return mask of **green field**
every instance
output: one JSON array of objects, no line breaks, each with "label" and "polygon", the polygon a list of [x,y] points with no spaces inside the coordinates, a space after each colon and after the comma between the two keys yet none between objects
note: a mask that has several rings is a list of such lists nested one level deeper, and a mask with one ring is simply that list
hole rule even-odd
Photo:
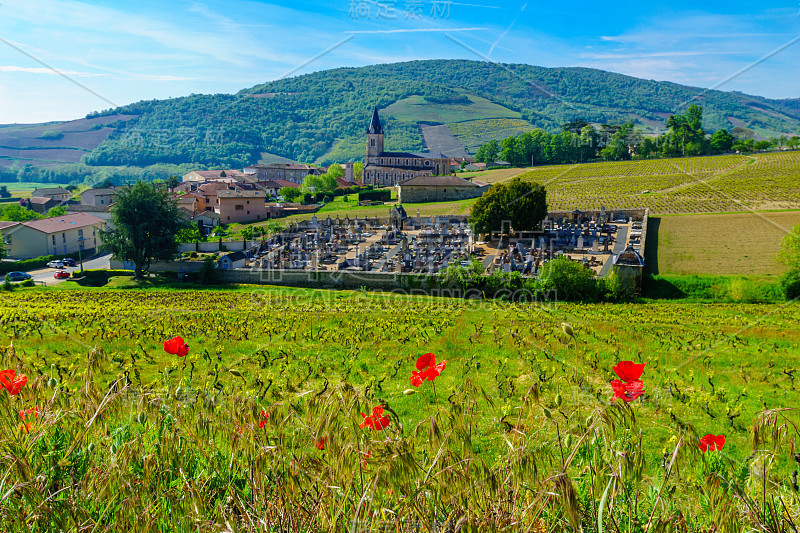
[{"label": "green field", "polygon": [[0,185],[5,185],[13,197],[29,198],[34,190],[38,188],[53,187],[58,187],[58,185],[44,183],[24,182],[12,182],[10,183],[0,183]]},{"label": "green field", "polygon": [[469,103],[441,104],[428,101],[422,96],[413,96],[395,102],[381,111],[383,116],[391,117],[404,122],[416,122],[442,124],[489,118],[508,118],[519,119],[522,114],[478,96],[467,94]]},{"label": "green field", "polygon": [[452,123],[448,124],[449,129],[470,153],[475,153],[480,146],[492,140],[501,140],[512,136],[516,137],[526,132],[534,129],[530,122],[522,119],[508,118],[491,118]]},{"label": "green field", "polygon": [[[800,402],[794,383],[798,362],[800,306],[651,303],[638,305],[514,304],[346,292],[241,287],[235,290],[24,290],[0,298],[0,366],[27,374],[29,381],[17,397],[0,392],[0,457],[5,471],[0,481],[0,520],[7,530],[254,531],[278,530],[341,531],[391,524],[429,529],[461,521],[464,530],[596,531],[598,520],[605,531],[651,531],[766,529],[773,515],[798,520],[800,500],[790,486],[798,419],[796,411],[774,411]],[[648,363],[642,377],[646,394],[632,403],[610,403],[612,368],[620,359]],[[409,381],[417,358],[428,351],[448,364],[436,380],[415,389]],[[358,427],[375,405],[386,405],[390,425],[380,432]],[[708,433],[728,437],[722,452],[700,453],[697,438]],[[186,358],[165,354],[161,343],[178,334],[191,346]],[[16,413],[36,406],[41,410],[26,429]],[[562,321],[573,325],[574,338],[563,333]]]},{"label": "green field", "polygon": [[696,274],[775,276],[782,274],[787,268],[776,260],[776,255],[783,239],[795,225],[800,224],[800,211],[783,211],[779,212],[754,212],[708,215],[686,215],[651,218],[649,230],[657,235],[657,253],[649,254],[648,260],[655,262],[654,271],[663,274],[675,274],[679,275]]}]

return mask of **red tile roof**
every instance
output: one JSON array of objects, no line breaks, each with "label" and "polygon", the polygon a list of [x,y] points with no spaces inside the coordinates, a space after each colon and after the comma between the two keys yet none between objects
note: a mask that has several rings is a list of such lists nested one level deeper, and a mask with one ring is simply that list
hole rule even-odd
[{"label": "red tile roof", "polygon": [[25,222],[20,225],[48,234],[60,232],[83,227],[98,225],[104,225],[105,221],[97,217],[83,213],[76,213],[63,216]]}]

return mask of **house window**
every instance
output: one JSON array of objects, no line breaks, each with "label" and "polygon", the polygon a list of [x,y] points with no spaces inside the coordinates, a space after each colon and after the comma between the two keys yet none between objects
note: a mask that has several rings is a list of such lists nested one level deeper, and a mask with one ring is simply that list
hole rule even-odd
[{"label": "house window", "polygon": [[248,209],[247,214],[248,215],[250,215],[250,211]]},{"label": "house window", "polygon": [[4,241],[5,245],[10,247],[11,245],[12,247],[12,237],[10,236],[5,236]]},{"label": "house window", "polygon": [[62,242],[65,243],[66,243],[66,233],[62,233]]},{"label": "house window", "polygon": [[236,205],[235,208],[236,211],[239,211],[244,210],[244,206],[242,205]]},{"label": "house window", "polygon": [[425,166],[427,167],[430,166],[430,161],[426,160],[425,162]]},{"label": "house window", "polygon": [[384,160],[382,157],[380,160],[380,164],[382,165],[384,164]]},{"label": "house window", "polygon": [[52,241],[52,243],[55,247],[56,242],[56,238],[55,235],[51,235]]},{"label": "house window", "polygon": [[78,232],[78,238],[81,239],[84,237],[83,229],[79,229]]},{"label": "house window", "polygon": [[407,167],[409,164],[409,159],[406,159],[406,163],[405,163]]}]

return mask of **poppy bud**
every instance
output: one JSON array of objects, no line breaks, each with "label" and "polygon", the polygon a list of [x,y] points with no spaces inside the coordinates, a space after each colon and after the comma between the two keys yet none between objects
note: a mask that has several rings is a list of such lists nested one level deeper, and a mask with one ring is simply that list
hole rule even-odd
[{"label": "poppy bud", "polygon": [[242,378],[243,377],[240,371],[232,368],[233,369],[229,369],[229,372],[233,375],[237,377]]},{"label": "poppy bud", "polygon": [[110,447],[110,453],[113,455],[115,455],[117,450],[116,446],[112,444]]},{"label": "poppy bud", "polygon": [[590,416],[586,419],[586,426],[589,427],[593,424],[593,418],[594,417]]},{"label": "poppy bud", "polygon": [[137,419],[138,423],[143,425],[145,424],[147,420],[147,416],[146,412],[143,411],[138,414]]},{"label": "poppy bud", "polygon": [[87,452],[89,453],[93,453],[95,448],[95,444],[94,443],[90,443],[87,447]]},{"label": "poppy bud", "polygon": [[563,400],[561,395],[559,394],[557,394],[555,398],[555,404],[557,408],[560,408],[562,404]]},{"label": "poppy bud", "polygon": [[48,380],[48,386],[52,388],[54,388],[58,385],[58,381],[57,379],[53,377]]},{"label": "poppy bud", "polygon": [[552,419],[552,415],[550,411],[546,408],[543,408],[543,411],[546,418],[551,419]]},{"label": "poppy bud", "polygon": [[569,323],[563,322],[562,321],[561,325],[563,332],[567,335],[571,337],[574,337],[574,332],[573,328]]},{"label": "poppy bud", "polygon": [[406,396],[415,394],[417,391],[413,389],[407,389],[403,391],[403,394],[406,395]]},{"label": "poppy bud", "polygon": [[572,436],[571,434],[567,434],[564,440],[565,447],[570,448],[571,446],[572,440]]}]

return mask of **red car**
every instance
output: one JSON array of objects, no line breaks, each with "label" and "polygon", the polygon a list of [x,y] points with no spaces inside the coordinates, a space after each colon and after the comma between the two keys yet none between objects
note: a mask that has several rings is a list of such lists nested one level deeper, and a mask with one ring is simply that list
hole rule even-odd
[{"label": "red car", "polygon": [[70,273],[66,271],[63,270],[55,271],[54,278],[59,279],[65,279],[70,277]]}]

